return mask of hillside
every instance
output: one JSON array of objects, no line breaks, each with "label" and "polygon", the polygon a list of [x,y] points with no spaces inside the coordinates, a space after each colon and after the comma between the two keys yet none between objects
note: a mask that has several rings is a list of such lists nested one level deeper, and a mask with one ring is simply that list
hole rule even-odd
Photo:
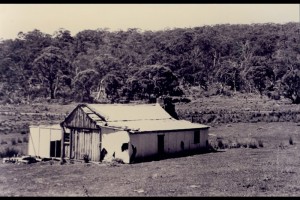
[{"label": "hillside", "polygon": [[269,23],[265,24],[233,25],[228,24],[190,28],[178,28],[154,32],[150,31],[142,32],[137,29],[131,29],[112,32],[104,29],[90,30],[83,30],[73,37],[67,29],[60,29],[53,35],[45,34],[38,30],[33,30],[26,33],[20,32],[15,40],[4,40],[0,42],[0,103],[28,103],[53,101],[67,103],[71,101],[82,102],[91,102],[104,101],[113,102],[141,100],[150,101],[154,98],[164,95],[178,96],[186,95],[191,88],[202,88],[204,96],[223,95],[231,95],[236,92],[249,93],[255,93],[267,96],[272,99],[277,99],[281,96],[288,98],[295,104],[300,103],[300,64],[299,27],[297,23],[274,24]]}]

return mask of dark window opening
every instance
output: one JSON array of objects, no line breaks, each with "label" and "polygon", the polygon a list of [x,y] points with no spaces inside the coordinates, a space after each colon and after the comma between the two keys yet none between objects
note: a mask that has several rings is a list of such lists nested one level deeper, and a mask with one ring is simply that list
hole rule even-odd
[{"label": "dark window opening", "polygon": [[184,150],[184,142],[182,140],[180,146],[181,146],[181,150]]},{"label": "dark window opening", "polygon": [[137,148],[133,145],[131,143],[132,149],[132,155],[130,157],[130,162],[132,163],[134,160],[137,152]]},{"label": "dark window opening", "polygon": [[108,153],[105,148],[103,148],[100,153],[100,161],[102,161],[107,153]]},{"label": "dark window opening", "polygon": [[69,142],[70,140],[70,133],[65,133],[64,136],[64,140],[65,142]]},{"label": "dark window opening", "polygon": [[200,130],[195,130],[194,133],[194,144],[196,144],[200,143]]},{"label": "dark window opening", "polygon": [[128,150],[128,143],[123,143],[121,147],[121,151],[124,152],[122,151]]},{"label": "dark window opening", "polygon": [[158,155],[163,155],[164,153],[164,135],[158,135]]},{"label": "dark window opening", "polygon": [[50,141],[50,157],[60,157],[61,155],[61,140],[58,140],[54,141]]}]

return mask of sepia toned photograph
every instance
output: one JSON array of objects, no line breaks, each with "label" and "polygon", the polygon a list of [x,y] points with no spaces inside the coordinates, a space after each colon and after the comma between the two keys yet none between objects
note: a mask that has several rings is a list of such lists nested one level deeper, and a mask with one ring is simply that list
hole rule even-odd
[{"label": "sepia toned photograph", "polygon": [[71,196],[90,197],[231,197],[300,196],[300,4],[77,4],[0,4],[0,197],[67,197]]}]

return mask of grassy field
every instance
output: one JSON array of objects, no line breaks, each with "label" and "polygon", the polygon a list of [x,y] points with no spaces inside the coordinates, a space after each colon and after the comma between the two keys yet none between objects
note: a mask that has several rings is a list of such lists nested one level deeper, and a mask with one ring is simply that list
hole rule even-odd
[{"label": "grassy field", "polygon": [[[300,145],[300,123],[283,118],[287,121],[268,122],[253,120],[251,124],[228,120],[226,123],[207,123],[211,126],[209,137],[210,144],[217,148],[221,142],[224,146],[216,152],[134,164],[112,164],[104,163],[98,164],[77,162],[60,165],[59,161],[52,161],[29,164],[16,164],[0,163],[0,196],[300,196],[300,159],[299,155]],[[75,108],[76,104],[65,105],[51,104],[36,104],[32,105],[0,105],[0,152],[4,151],[7,147],[16,149],[22,153],[27,154],[28,136],[28,126],[32,124],[41,124],[58,123],[71,111]],[[188,113],[231,111],[267,111],[274,110],[278,112],[300,112],[299,105],[293,105],[285,99],[278,101],[252,96],[244,97],[240,95],[232,97],[217,97],[197,99],[188,104],[180,103],[176,105],[176,110],[181,117]],[[252,141],[256,142],[256,146],[249,149],[249,145]]]},{"label": "grassy field", "polygon": [[30,138],[28,138],[29,129],[29,125],[35,125],[44,124],[46,125],[51,124],[55,124],[61,122],[67,114],[71,112],[76,106],[76,104],[63,105],[55,104],[46,104],[36,103],[38,104],[24,105],[0,105],[0,153],[4,151],[7,148],[14,148],[22,154],[26,154],[28,142]]},{"label": "grassy field", "polygon": [[[7,196],[300,196],[300,174],[299,139],[300,126],[295,123],[263,123],[251,124],[237,123],[230,126],[226,125],[211,128],[211,140],[217,137],[227,139],[253,137],[263,139],[264,147],[254,149],[248,148],[237,148],[220,150],[215,153],[209,153],[142,163],[130,164],[107,164],[79,163],[60,165],[58,161],[30,164],[0,164],[0,196]],[[293,137],[293,146],[289,142],[289,137]]]},{"label": "grassy field", "polygon": [[192,120],[192,116],[194,122],[203,123],[208,123],[213,125],[221,123],[250,122],[286,122],[291,121],[296,122],[300,122],[300,105],[293,105],[290,100],[283,98],[279,100],[272,100],[265,96],[260,97],[259,95],[251,94],[241,94],[239,93],[232,97],[222,96],[204,97],[195,99],[189,103],[178,103],[176,106],[176,110],[179,116],[183,119]]}]

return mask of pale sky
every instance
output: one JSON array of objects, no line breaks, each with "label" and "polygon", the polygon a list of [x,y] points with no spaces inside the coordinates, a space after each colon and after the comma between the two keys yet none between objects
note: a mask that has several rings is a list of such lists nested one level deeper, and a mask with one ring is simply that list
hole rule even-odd
[{"label": "pale sky", "polygon": [[129,28],[138,28],[142,31],[149,30],[153,31],[176,28],[192,28],[206,25],[225,24],[277,23],[299,22],[299,4],[0,4],[0,39],[14,39],[20,31],[25,33],[37,29],[44,33],[52,34],[60,28],[68,29],[73,36],[80,31],[88,29],[108,28],[110,31],[125,30]]}]

